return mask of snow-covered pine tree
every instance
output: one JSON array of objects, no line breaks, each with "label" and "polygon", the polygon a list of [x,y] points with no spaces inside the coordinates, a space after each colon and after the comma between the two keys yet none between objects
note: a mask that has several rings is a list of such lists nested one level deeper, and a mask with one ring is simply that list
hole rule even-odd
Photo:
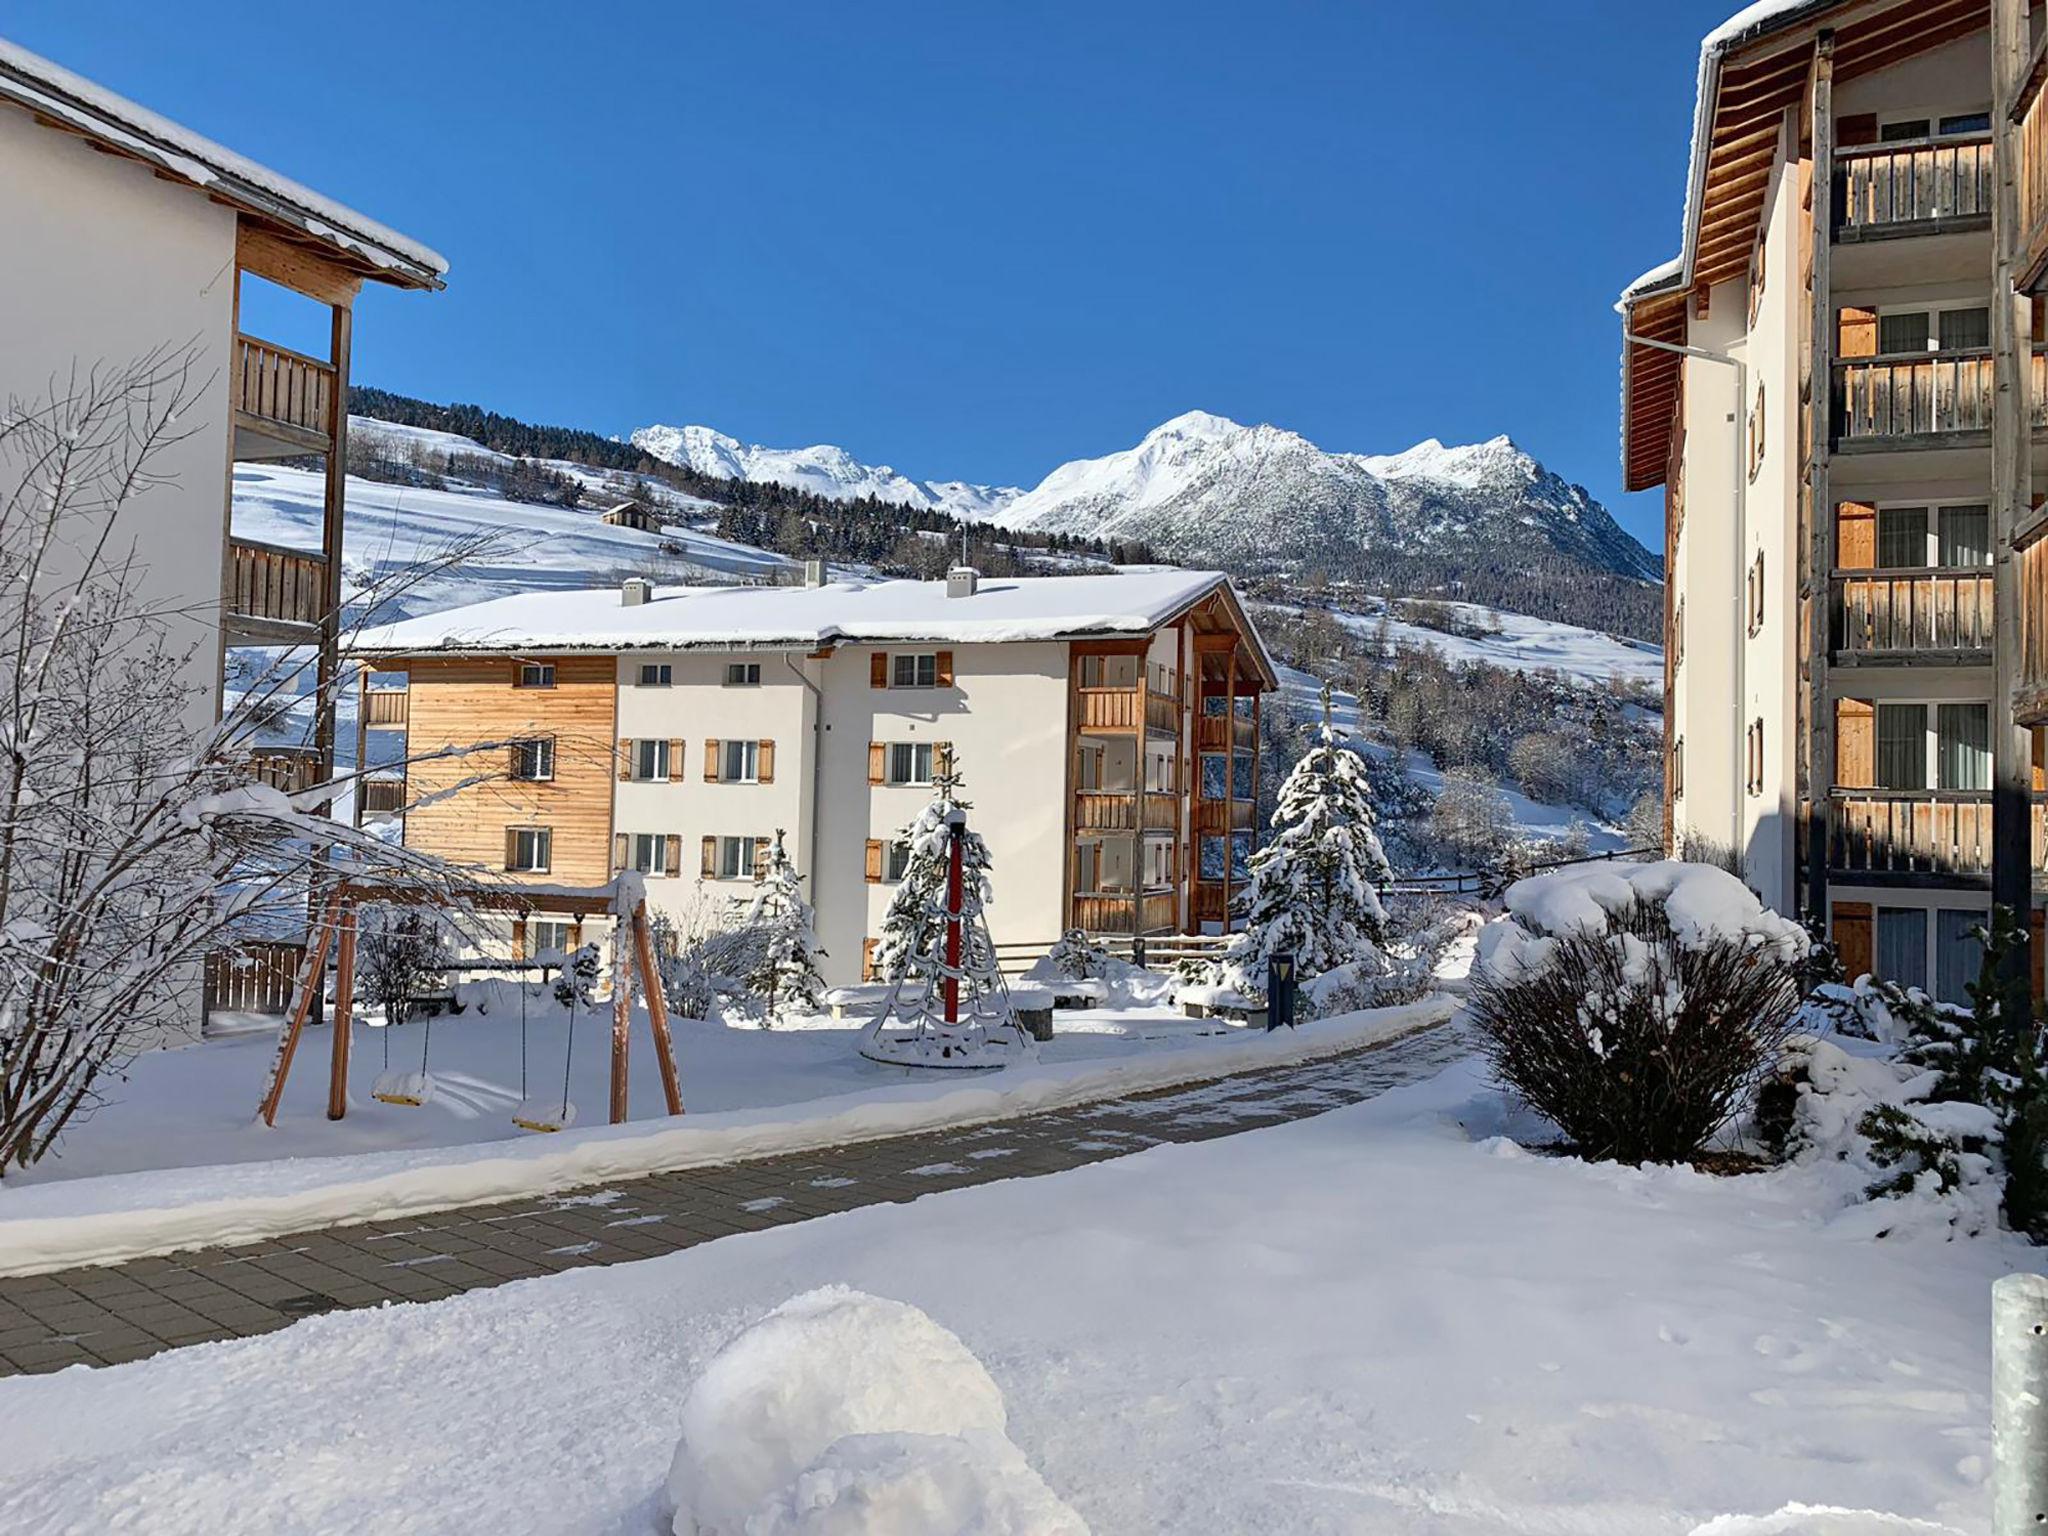
[{"label": "snow-covered pine tree", "polygon": [[1235,986],[1262,991],[1270,958],[1292,952],[1304,981],[1343,965],[1378,957],[1385,940],[1385,914],[1374,885],[1390,878],[1391,871],[1374,826],[1370,787],[1363,759],[1339,741],[1331,719],[1330,687],[1326,682],[1322,696],[1323,715],[1310,748],[1284,781],[1271,822],[1273,836],[1249,860],[1249,878],[1239,902],[1246,923],[1225,952],[1223,966]]},{"label": "snow-covered pine tree", "polygon": [[761,881],[744,920],[758,940],[757,962],[748,980],[750,989],[763,1000],[763,1027],[795,1015],[819,1011],[825,984],[816,964],[822,952],[815,937],[815,911],[803,895],[799,876],[784,848],[784,830],[778,827]]},{"label": "snow-covered pine tree", "polygon": [[[935,776],[933,799],[899,837],[909,850],[905,875],[886,915],[875,958],[876,971],[894,987],[862,1050],[870,1058],[913,1065],[994,1066],[1026,1044],[1012,1011],[983,911],[991,897],[990,860],[985,841],[966,824],[970,804],[959,797],[957,774],[950,769]],[[956,837],[961,851],[962,879],[958,913],[948,911],[950,865]],[[949,919],[957,917],[960,939],[957,965],[949,968],[946,960]],[[945,1019],[945,990],[949,977],[958,981],[956,1019],[950,1026]]]}]

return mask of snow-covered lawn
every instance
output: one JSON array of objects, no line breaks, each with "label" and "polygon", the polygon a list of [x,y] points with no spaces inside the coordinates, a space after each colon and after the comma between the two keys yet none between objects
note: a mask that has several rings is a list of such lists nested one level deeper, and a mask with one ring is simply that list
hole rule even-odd
[{"label": "snow-covered lawn", "polygon": [[[1824,1184],[1795,1169],[1731,1179],[1540,1158],[1501,1140],[1503,1101],[1468,1063],[1424,1084],[1305,1122],[721,1240],[663,1259],[562,1275],[436,1303],[318,1317],[261,1339],[184,1349],[135,1365],[0,1382],[0,1529],[45,1532],[655,1532],[668,1528],[663,1489],[691,1381],[728,1338],[794,1294],[838,1282],[919,1307],[980,1357],[1004,1397],[1010,1440],[1096,1533],[1355,1532],[1399,1536],[1887,1536],[1988,1530],[1988,1282],[2037,1256],[2009,1240],[1872,1242],[1834,1226]],[[1766,1517],[1795,1501],[1901,1517]]]}]

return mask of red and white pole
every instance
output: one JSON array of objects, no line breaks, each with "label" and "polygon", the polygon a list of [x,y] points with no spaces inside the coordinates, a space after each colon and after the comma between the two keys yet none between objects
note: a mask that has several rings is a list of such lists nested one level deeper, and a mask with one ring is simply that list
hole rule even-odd
[{"label": "red and white pole", "polygon": [[959,971],[961,959],[961,916],[963,901],[963,856],[964,828],[957,812],[950,825],[946,937],[945,1019],[949,1027],[958,1023]]}]

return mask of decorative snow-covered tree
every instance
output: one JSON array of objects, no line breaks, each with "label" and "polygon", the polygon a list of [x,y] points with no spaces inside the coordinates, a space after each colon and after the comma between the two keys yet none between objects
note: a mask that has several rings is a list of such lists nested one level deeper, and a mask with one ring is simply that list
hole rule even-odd
[{"label": "decorative snow-covered tree", "polygon": [[795,1015],[819,1011],[825,984],[816,963],[822,953],[815,936],[815,911],[803,896],[799,875],[784,850],[784,831],[778,827],[764,873],[744,920],[758,940],[757,961],[748,978],[749,986],[763,1001],[763,1027]]},{"label": "decorative snow-covered tree", "polygon": [[1272,819],[1273,837],[1249,859],[1249,879],[1239,900],[1245,924],[1226,950],[1222,965],[1235,986],[1262,990],[1270,958],[1291,952],[1304,981],[1344,965],[1379,959],[1385,939],[1385,913],[1374,886],[1392,873],[1376,833],[1366,768],[1359,754],[1339,742],[1331,720],[1330,689],[1323,689],[1323,717],[1310,748],[1283,783]]},{"label": "decorative snow-covered tree", "polygon": [[1011,1007],[983,911],[991,898],[990,861],[985,841],[967,826],[968,803],[958,797],[958,777],[950,771],[935,775],[933,800],[900,837],[909,850],[905,877],[886,915],[875,965],[894,984],[889,1000],[867,1033],[861,1054],[895,1064],[946,1067],[996,1067],[1026,1051],[1028,1043]]}]

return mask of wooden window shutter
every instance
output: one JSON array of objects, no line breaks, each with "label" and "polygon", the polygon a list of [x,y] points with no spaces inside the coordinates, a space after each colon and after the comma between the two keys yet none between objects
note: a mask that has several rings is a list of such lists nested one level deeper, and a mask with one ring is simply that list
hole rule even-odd
[{"label": "wooden window shutter", "polygon": [[2031,314],[2030,339],[2036,343],[2048,339],[2048,335],[2044,335],[2044,323],[2048,323],[2048,294],[2036,293],[2031,297]]},{"label": "wooden window shutter", "polygon": [[1878,349],[1878,318],[1875,309],[1845,306],[1838,313],[1837,356],[1844,358],[1852,358],[1874,356]]},{"label": "wooden window shutter", "polygon": [[709,782],[717,782],[720,778],[720,741],[716,739],[707,739],[705,743],[704,766],[704,781]]},{"label": "wooden window shutter", "polygon": [[771,784],[774,778],[775,744],[773,740],[762,740],[757,743],[757,781],[762,784]]},{"label": "wooden window shutter", "polygon": [[887,751],[885,743],[871,741],[869,745],[869,768],[868,777],[870,785],[881,785],[886,781]]},{"label": "wooden window shutter", "polygon": [[1852,981],[1871,973],[1873,957],[1873,915],[1871,903],[1837,901],[1832,904],[1832,936],[1841,958],[1845,975]]},{"label": "wooden window shutter", "polygon": [[1876,114],[1872,113],[1842,115],[1837,119],[1835,129],[1835,141],[1837,145],[1846,147],[1864,145],[1877,142],[1879,138],[1879,127]]},{"label": "wooden window shutter", "polygon": [[953,748],[949,741],[934,742],[933,757],[933,771],[935,776],[951,775],[953,768]]},{"label": "wooden window shutter", "polygon": [[876,689],[887,688],[889,681],[889,659],[886,652],[878,651],[871,654],[870,663],[870,687]]},{"label": "wooden window shutter", "polygon": [[668,742],[669,777],[673,780],[681,783],[686,777],[684,762],[685,741],[679,738],[671,738]]},{"label": "wooden window shutter", "polygon": [[771,849],[766,839],[757,841],[753,863],[753,876],[759,880],[767,870]]},{"label": "wooden window shutter", "polygon": [[1843,698],[1836,702],[1836,785],[1845,788],[1874,788],[1875,768],[1875,704],[1867,700]]},{"label": "wooden window shutter", "polygon": [[1876,568],[1876,510],[1873,504],[1842,502],[1836,506],[1836,563],[1839,568],[1863,570]]},{"label": "wooden window shutter", "polygon": [[884,845],[880,840],[868,839],[865,845],[865,879],[867,883],[878,883],[882,880]]},{"label": "wooden window shutter", "polygon": [[527,920],[523,917],[514,917],[512,925],[512,950],[514,959],[523,961],[529,958]]},{"label": "wooden window shutter", "polygon": [[716,876],[717,840],[715,836],[706,835],[701,839],[700,877],[708,879]]},{"label": "wooden window shutter", "polygon": [[615,833],[613,840],[613,869],[615,873],[625,870],[629,861],[629,836],[625,833]]},{"label": "wooden window shutter", "polygon": [[665,872],[671,876],[680,876],[682,853],[682,838],[680,834],[667,834],[665,841]]},{"label": "wooden window shutter", "polygon": [[862,981],[867,982],[875,980],[875,956],[879,941],[873,938],[864,938],[862,946]]},{"label": "wooden window shutter", "polygon": [[517,849],[518,829],[508,827],[505,832],[504,868],[509,871],[515,868],[517,861]]},{"label": "wooden window shutter", "polygon": [[618,743],[617,778],[622,781],[629,780],[633,777],[633,750],[634,744],[631,739],[621,738]]},{"label": "wooden window shutter", "polygon": [[935,655],[935,686],[949,688],[954,685],[954,675],[953,654],[951,650],[938,650]]}]

